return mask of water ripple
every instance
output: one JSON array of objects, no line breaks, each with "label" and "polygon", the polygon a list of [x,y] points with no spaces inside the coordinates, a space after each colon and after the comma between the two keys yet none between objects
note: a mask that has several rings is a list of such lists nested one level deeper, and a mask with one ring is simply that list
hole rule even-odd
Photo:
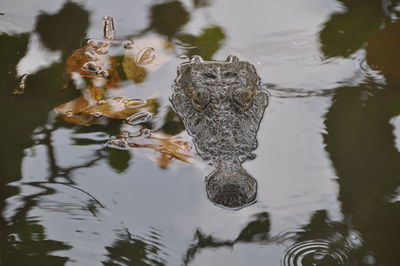
[{"label": "water ripple", "polygon": [[326,240],[318,239],[313,240],[308,240],[296,243],[288,248],[284,253],[284,255],[281,261],[282,266],[301,266],[333,265],[346,265],[349,260],[349,255],[351,252],[351,248],[344,246],[340,246],[332,242]]}]

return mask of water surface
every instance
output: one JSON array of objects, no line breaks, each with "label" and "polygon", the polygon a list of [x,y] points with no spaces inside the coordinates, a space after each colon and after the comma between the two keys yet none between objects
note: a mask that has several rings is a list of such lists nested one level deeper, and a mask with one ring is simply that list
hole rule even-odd
[{"label": "water surface", "polygon": [[[94,1],[2,0],[0,8],[0,135],[2,142],[0,153],[0,265],[339,265],[400,265],[397,243],[400,238],[400,104],[400,42],[399,1],[372,0],[368,1],[332,0],[209,1],[205,0],[183,1]],[[174,160],[166,168],[159,167],[151,150],[138,149],[118,150],[106,146],[107,139],[121,130],[121,119],[98,125],[85,126],[67,123],[52,109],[82,95],[73,85],[63,88],[67,82],[66,64],[67,58],[89,38],[101,39],[103,35],[102,17],[113,15],[118,38],[139,40],[164,52],[156,60],[159,64],[138,81],[126,79],[119,88],[108,91],[110,96],[144,99],[157,98],[157,110],[147,126],[162,133],[177,135],[190,143],[190,139],[169,101],[180,55],[200,55],[206,59],[224,60],[229,53],[254,64],[270,95],[270,101],[257,135],[259,144],[256,158],[243,165],[258,182],[257,203],[235,211],[216,206],[206,198],[204,178],[212,169],[196,155],[192,164]],[[21,76],[30,72],[23,94],[13,94]],[[115,49],[111,54],[122,59],[124,49]]]}]

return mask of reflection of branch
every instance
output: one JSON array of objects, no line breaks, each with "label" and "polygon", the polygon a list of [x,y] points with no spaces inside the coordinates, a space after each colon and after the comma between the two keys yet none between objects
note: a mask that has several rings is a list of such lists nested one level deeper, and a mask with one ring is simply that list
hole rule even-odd
[{"label": "reflection of branch", "polygon": [[199,230],[195,231],[194,241],[195,243],[191,244],[186,253],[183,259],[184,265],[188,265],[194,258],[197,253],[201,250],[207,248],[213,248],[228,247],[232,248],[236,243],[240,243],[265,242],[270,240],[269,235],[270,224],[269,215],[267,212],[263,212],[253,215],[255,219],[247,224],[241,231],[238,235],[234,240],[223,240],[217,239],[210,235],[208,236],[204,234]]},{"label": "reflection of branch", "polygon": [[49,163],[50,173],[47,179],[50,182],[54,182],[57,177],[63,177],[70,185],[76,183],[71,179],[70,175],[72,171],[82,168],[86,168],[91,166],[105,157],[102,152],[106,148],[100,149],[95,151],[95,155],[93,159],[80,165],[78,165],[71,167],[62,167],[57,165],[56,157],[52,143],[51,136],[52,132],[59,128],[55,127],[51,129],[45,129],[38,133],[41,134],[45,134],[45,138],[44,138],[39,142],[47,147],[47,151],[48,159]]},{"label": "reflection of branch", "polygon": [[67,183],[57,182],[20,182],[23,184],[30,185],[34,185],[51,184],[64,185],[69,187],[80,191],[87,195],[94,200],[97,204],[103,208],[105,208],[105,206],[98,200],[92,195],[84,190],[80,188],[73,185]]},{"label": "reflection of branch", "polygon": [[41,192],[27,196],[21,198],[22,203],[20,208],[17,208],[16,212],[9,220],[9,224],[7,227],[7,232],[11,237],[13,233],[18,232],[18,237],[8,241],[7,246],[7,251],[4,262],[11,262],[19,264],[27,260],[27,254],[29,254],[29,260],[32,261],[39,260],[43,261],[45,256],[50,265],[62,265],[69,259],[48,254],[53,251],[66,250],[73,248],[72,247],[60,241],[45,239],[43,226],[37,223],[36,219],[29,219],[28,214],[37,204],[40,197],[54,194],[57,190],[45,186],[42,184],[38,183],[36,184],[31,184],[32,186],[43,189]]}]

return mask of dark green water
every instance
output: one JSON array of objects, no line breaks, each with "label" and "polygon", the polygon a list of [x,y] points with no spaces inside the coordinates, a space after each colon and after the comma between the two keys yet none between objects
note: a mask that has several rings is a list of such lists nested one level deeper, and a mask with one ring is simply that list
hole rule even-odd
[{"label": "dark green water", "polygon": [[[400,238],[400,42],[400,0],[266,0],[119,1],[2,0],[0,6],[0,175],[0,266],[36,265],[316,265],[365,265],[400,266],[399,242]],[[147,127],[191,141],[183,126],[168,102],[180,55],[200,55],[204,58],[222,60],[231,53],[255,65],[270,94],[270,102],[260,126],[256,159],[245,163],[244,167],[258,182],[257,203],[235,211],[216,206],[206,198],[204,178],[212,169],[196,155],[191,165],[174,159],[166,169],[158,166],[152,151],[141,149],[117,150],[105,146],[107,139],[127,126],[119,119],[98,125],[84,126],[67,123],[52,108],[81,96],[81,92],[72,85],[63,88],[69,79],[65,67],[68,57],[89,38],[101,39],[103,35],[102,17],[113,15],[118,38],[140,41],[163,52],[141,82],[124,80],[118,88],[109,91],[110,96],[157,100],[157,111]],[[21,75],[30,72],[23,94],[13,94]],[[117,58],[123,58],[123,51],[116,49],[112,54]]]}]

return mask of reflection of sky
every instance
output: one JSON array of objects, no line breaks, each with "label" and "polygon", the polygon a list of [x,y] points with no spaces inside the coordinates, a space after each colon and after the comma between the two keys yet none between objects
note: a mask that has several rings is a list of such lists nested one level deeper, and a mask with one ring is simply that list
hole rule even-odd
[{"label": "reflection of sky", "polygon": [[19,61],[17,68],[17,72],[18,76],[22,76],[23,74],[28,73],[32,74],[38,71],[43,68],[49,67],[52,63],[59,62],[61,58],[61,52],[54,52],[50,51],[40,43],[39,39],[37,34],[32,34],[29,41],[28,50],[25,56]]},{"label": "reflection of sky", "polygon": [[[74,172],[74,179],[79,187],[93,195],[106,206],[111,216],[120,221],[135,235],[143,235],[153,227],[163,232],[163,243],[167,248],[169,265],[177,265],[190,242],[196,229],[223,239],[234,239],[253,213],[268,211],[272,220],[271,233],[276,234],[285,230],[295,229],[308,222],[311,212],[325,208],[334,220],[340,220],[339,207],[335,177],[324,149],[321,135],[324,131],[323,116],[330,104],[329,98],[316,98],[284,99],[272,98],[258,134],[259,144],[256,160],[243,165],[259,181],[258,203],[235,212],[215,207],[206,197],[203,177],[209,173],[209,168],[202,169],[185,165],[169,170],[162,170],[145,157],[133,153],[132,164],[125,173],[118,175],[103,161],[88,169],[80,169]],[[311,0],[295,1],[291,0],[255,1],[250,4],[237,0],[233,1],[215,1],[212,7],[196,11],[190,23],[184,27],[184,31],[197,33],[209,23],[221,26],[228,36],[225,46],[217,53],[217,58],[224,58],[230,53],[237,54],[241,58],[255,63],[263,80],[283,86],[322,89],[335,87],[340,80],[352,78],[358,68],[354,59],[338,59],[322,64],[317,34],[332,12],[339,10],[340,6],[333,0]],[[88,37],[102,37],[102,18],[105,14],[114,16],[118,36],[130,35],[147,27],[147,1],[104,1],[92,0],[81,2],[91,13]],[[272,265],[278,265],[284,246],[259,246],[240,244],[232,250],[227,249],[203,251],[192,265],[256,265],[267,256]],[[35,17],[43,11],[53,13],[62,6],[63,1],[18,1],[2,0],[2,12],[7,13],[0,20],[7,20],[6,24],[0,23],[0,30],[10,33],[31,31],[35,22]],[[127,97],[144,98],[157,94],[163,106],[167,105],[178,60],[172,59],[160,69],[152,73],[145,83],[124,88],[123,92]],[[84,160],[96,149],[101,149],[103,145],[81,146],[71,146],[69,141],[73,134],[69,129],[58,129],[52,139],[60,165],[71,165]],[[43,146],[38,146],[27,152],[23,165],[24,181],[39,181],[45,176],[46,162]],[[20,64],[31,71],[54,60],[39,45],[28,53],[31,59]],[[45,223],[50,238],[63,239],[61,224],[70,231],[76,225],[65,223],[64,215],[51,215]],[[98,135],[88,133],[85,137],[98,140]]]},{"label": "reflection of sky", "polygon": [[394,131],[393,133],[395,137],[395,142],[397,150],[400,152],[400,117],[398,116],[391,119],[390,122],[393,126],[394,127]]}]

